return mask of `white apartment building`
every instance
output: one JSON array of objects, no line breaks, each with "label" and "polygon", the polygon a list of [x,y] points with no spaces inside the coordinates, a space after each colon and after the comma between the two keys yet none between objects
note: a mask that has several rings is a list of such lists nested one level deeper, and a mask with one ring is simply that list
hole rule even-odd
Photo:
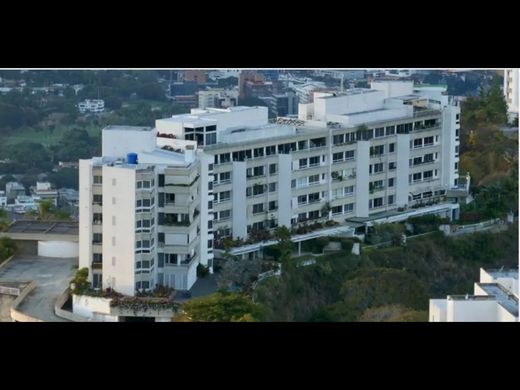
[{"label": "white apartment building", "polygon": [[38,200],[51,200],[53,205],[53,206],[57,207],[58,193],[57,189],[53,188],[50,182],[37,182],[35,187],[31,187],[31,193],[34,198]]},{"label": "white apartment building", "polygon": [[85,101],[78,104],[78,108],[80,113],[99,113],[104,112],[105,108],[105,105],[104,100],[98,99],[91,100],[87,99]]},{"label": "white apartment building", "polygon": [[246,238],[251,230],[283,225],[290,227],[303,223],[331,220],[344,224],[386,219],[395,221],[400,214],[405,219],[408,208],[421,204],[427,206],[423,213],[436,213],[452,218],[457,216],[458,204],[443,204],[446,191],[458,187],[458,159],[460,108],[447,96],[445,88],[428,90],[414,89],[412,81],[381,81],[372,83],[371,89],[353,89],[340,94],[317,93],[313,103],[299,104],[299,119],[279,118],[277,123],[268,123],[267,107],[234,107],[227,109],[193,109],[190,113],[156,121],[157,131],[175,139],[197,141],[198,146],[214,158],[214,231],[223,236]]},{"label": "white apartment building", "polygon": [[503,89],[505,97],[508,107],[508,115],[510,120],[518,117],[519,99],[519,69],[504,69],[504,84]]},{"label": "white apartment building", "polygon": [[518,322],[518,315],[519,311],[518,300],[519,295],[518,284],[518,269],[507,270],[499,269],[486,269],[480,268],[480,282],[474,284],[474,294],[458,295],[450,295],[445,299],[430,299],[429,322]]},{"label": "white apartment building", "polygon": [[195,142],[162,137],[154,128],[127,126],[109,126],[102,131],[102,156],[80,161],[79,212],[79,243],[80,251],[79,266],[89,268],[89,280],[94,288],[111,288],[125,295],[134,296],[138,290],[153,290],[157,284],[181,290],[190,289],[195,281],[198,263],[207,266],[212,273],[212,236],[211,224],[212,176],[210,160],[202,151],[195,149]]},{"label": "white apartment building", "polygon": [[226,90],[222,88],[215,89],[203,90],[198,92],[198,109],[213,108],[226,108],[230,107],[237,106],[238,100],[238,90]]}]

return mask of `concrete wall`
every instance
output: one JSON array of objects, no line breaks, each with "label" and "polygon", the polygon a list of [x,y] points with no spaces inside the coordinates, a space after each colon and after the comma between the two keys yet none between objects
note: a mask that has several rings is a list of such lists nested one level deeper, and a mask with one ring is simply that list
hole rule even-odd
[{"label": "concrete wall", "polygon": [[[136,203],[136,173],[134,169],[125,169],[118,167],[103,166],[103,276],[103,288],[111,287],[122,294],[134,296],[135,286],[135,233],[136,219],[135,215]],[[115,226],[111,225],[113,216],[116,220]]]},{"label": "concrete wall", "polygon": [[156,129],[150,129],[149,131],[139,130],[134,131],[109,129],[102,132],[102,155],[121,158],[126,158],[128,153],[133,152],[138,153],[144,151],[151,151],[155,148],[156,142]]},{"label": "concrete wall", "polygon": [[[91,160],[79,160],[79,223],[78,227],[79,233],[79,268],[88,268],[92,260],[92,211],[93,193],[92,164]],[[91,271],[89,274],[89,280],[91,280]]]},{"label": "concrete wall", "polygon": [[377,90],[383,92],[385,98],[408,95],[413,93],[413,81],[372,81],[371,84],[371,89]]},{"label": "concrete wall", "polygon": [[70,290],[68,287],[57,299],[55,304],[54,311],[57,316],[73,322],[84,322],[88,320],[88,318],[78,315],[66,310],[62,309],[63,306],[70,297]]},{"label": "concrete wall", "polygon": [[369,155],[370,141],[357,141],[356,158],[356,186],[355,211],[355,217],[369,217],[369,206],[368,202],[369,196]]},{"label": "concrete wall", "polygon": [[199,180],[200,190],[200,204],[199,208],[200,214],[200,245],[197,251],[200,255],[200,263],[207,267],[209,258],[208,251],[208,240],[214,238],[213,234],[209,235],[208,232],[208,221],[213,220],[213,211],[208,209],[208,201],[213,199],[213,191],[209,191],[208,184],[209,181],[213,181],[213,175],[209,175],[209,164],[213,163],[213,156],[203,153],[198,153],[201,161],[200,164],[200,170],[201,180]]},{"label": "concrete wall", "polygon": [[460,141],[456,141],[456,128],[460,128],[460,124],[456,125],[456,115],[460,113],[460,107],[454,106],[449,106],[442,112],[442,131],[441,138],[442,136],[441,169],[441,184],[450,188],[454,186],[454,180],[459,177],[459,171],[455,169],[455,163],[459,161],[459,157],[455,157],[455,148],[460,145]]},{"label": "concrete wall", "polygon": [[79,243],[75,242],[53,241],[38,241],[38,256],[47,257],[70,258],[74,257],[78,257],[79,253]]},{"label": "concrete wall", "polygon": [[289,154],[278,154],[278,181],[277,185],[278,199],[278,222],[279,226],[285,226],[289,228],[291,227],[291,218],[292,214],[291,199],[291,173],[292,156]]},{"label": "concrete wall", "polygon": [[429,306],[429,322],[446,322],[446,313],[447,299],[430,299]]},{"label": "concrete wall", "polygon": [[247,235],[247,212],[246,189],[247,185],[246,170],[247,162],[233,162],[232,173],[232,203],[233,207],[232,212],[232,235],[234,239],[241,237],[246,239]]},{"label": "concrete wall", "polygon": [[408,204],[409,186],[409,166],[410,146],[409,148],[410,136],[407,134],[398,134],[396,147],[397,155],[397,171],[398,173],[396,177],[396,197],[395,202],[398,207],[402,207]]},{"label": "concrete wall", "polygon": [[447,322],[495,322],[498,320],[497,315],[497,302],[493,300],[454,300],[448,299],[447,304],[447,316],[446,318]]},{"label": "concrete wall", "polygon": [[22,312],[18,311],[18,307],[28,294],[37,286],[36,282],[32,281],[32,282],[28,284],[12,304],[10,311],[11,318],[13,322],[45,322],[40,319],[31,316]]},{"label": "concrete wall", "polygon": [[82,295],[73,295],[73,313],[80,316],[88,318],[92,318],[94,312],[104,314],[110,315],[111,311],[110,306],[110,299],[97,297],[93,297]]},{"label": "concrete wall", "polygon": [[384,97],[384,93],[379,91],[349,95],[335,97],[323,98],[314,97],[314,110],[315,118],[319,120],[325,120],[327,115],[342,114],[346,114],[383,108]]}]

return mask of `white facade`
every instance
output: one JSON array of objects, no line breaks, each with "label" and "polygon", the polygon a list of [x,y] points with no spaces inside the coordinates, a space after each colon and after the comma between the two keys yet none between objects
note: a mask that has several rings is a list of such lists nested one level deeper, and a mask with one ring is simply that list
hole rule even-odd
[{"label": "white facade", "polygon": [[508,113],[511,119],[518,116],[519,100],[519,69],[504,69],[504,86],[503,88],[505,97],[508,107]]},{"label": "white facade", "polygon": [[58,191],[52,187],[51,182],[37,182],[35,187],[31,187],[31,192],[34,198],[40,200],[50,200],[55,207],[57,206],[58,196]]},{"label": "white facade", "polygon": [[94,288],[112,288],[121,293],[132,296],[139,290],[152,290],[157,285],[169,286],[179,290],[189,290],[196,280],[196,268],[199,263],[212,269],[212,234],[208,227],[212,218],[212,211],[210,206],[212,174],[209,157],[194,149],[192,142],[184,143],[185,150],[171,151],[180,143],[175,139],[158,137],[157,130],[152,128],[124,126],[109,126],[103,130],[103,156],[89,160],[80,160],[80,226],[80,268],[89,267],[89,278]]},{"label": "white facade", "polygon": [[226,108],[230,107],[237,106],[238,98],[238,90],[211,89],[198,92],[198,109],[215,108]]},{"label": "white facade", "polygon": [[105,105],[104,100],[99,99],[95,99],[91,100],[87,99],[86,100],[78,104],[78,108],[80,113],[99,113],[104,112],[105,108]]},{"label": "white facade", "polygon": [[469,294],[463,295],[451,295],[444,299],[430,299],[429,322],[518,322],[518,269],[514,270],[487,270],[480,268],[480,283],[475,283],[473,296]]},{"label": "white facade", "polygon": [[[214,186],[214,228],[220,235],[247,238],[247,233],[253,229],[270,228],[280,225],[292,227],[302,223],[332,219],[340,223],[352,218],[370,218],[375,214],[407,208],[416,204],[429,205],[442,201],[446,190],[456,186],[457,170],[458,123],[460,108],[451,101],[446,100],[443,104],[425,94],[415,93],[411,82],[376,82],[373,89],[355,89],[336,94],[316,92],[314,102],[300,105],[299,119],[279,118],[276,124],[268,124],[267,111],[261,111],[261,107],[250,108],[236,107],[232,110],[192,110],[191,115],[179,115],[157,121],[157,131],[175,136],[177,141],[191,134],[187,129],[216,126],[217,139],[215,144],[203,144],[204,138],[198,138],[198,146],[214,158],[215,179]],[[366,125],[367,131],[363,135],[359,125]],[[327,203],[331,212],[322,211]],[[441,94],[446,92],[445,88],[435,92]],[[245,114],[237,117],[237,112]]]}]

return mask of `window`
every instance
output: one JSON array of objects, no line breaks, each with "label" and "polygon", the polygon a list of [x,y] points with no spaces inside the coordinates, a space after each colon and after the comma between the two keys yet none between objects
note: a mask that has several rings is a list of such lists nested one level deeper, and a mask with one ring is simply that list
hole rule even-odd
[{"label": "window", "polygon": [[429,171],[427,171],[423,172],[423,179],[426,180],[432,179],[433,175],[433,171],[431,170]]},{"label": "window", "polygon": [[413,144],[414,148],[418,148],[422,147],[422,140],[420,137],[419,139],[415,139],[413,142]]},{"label": "window", "polygon": [[387,126],[386,129],[386,133],[387,137],[389,135],[394,135],[395,133],[395,126]]},{"label": "window", "polygon": [[315,184],[319,184],[320,178],[318,173],[317,175],[315,175],[309,176],[308,184],[311,185]]},{"label": "window", "polygon": [[458,139],[459,136],[459,129],[456,129],[455,134]]},{"label": "window", "polygon": [[339,134],[341,135],[334,135],[333,138],[333,144],[336,145],[343,144],[344,142],[344,138],[345,138],[344,134]]},{"label": "window", "polygon": [[413,180],[414,182],[419,181],[420,181],[422,177],[422,173],[418,172],[420,173],[414,173],[413,176]]},{"label": "window", "polygon": [[93,195],[93,204],[102,205],[102,195]]},{"label": "window", "polygon": [[216,144],[216,133],[208,133],[210,134],[206,134],[206,138],[205,145],[211,145]]},{"label": "window", "polygon": [[308,159],[306,158],[304,158],[299,160],[299,168],[302,169],[307,168],[308,166]]},{"label": "window", "polygon": [[277,173],[277,164],[275,163],[271,164],[269,164],[269,174],[272,175]]},{"label": "window", "polygon": [[459,151],[459,146],[455,146],[455,157],[458,157]]},{"label": "window", "polygon": [[310,141],[310,148],[313,148],[326,146],[326,138],[324,137],[320,137],[322,138],[318,138],[312,139]]},{"label": "window", "polygon": [[253,175],[254,177],[259,176],[264,176],[264,166],[253,167]]},{"label": "window", "polygon": [[255,196],[259,195],[264,194],[265,190],[264,185],[255,185],[252,187],[253,195],[254,196]]},{"label": "window", "polygon": [[432,197],[432,192],[430,191],[426,192],[425,191],[422,195],[423,198],[427,198]]},{"label": "window", "polygon": [[275,155],[276,153],[276,146],[274,145],[272,146],[267,146],[266,149],[266,155]]},{"label": "window", "polygon": [[344,213],[352,213],[354,208],[354,203],[348,203],[344,205]]},{"label": "window", "polygon": [[262,203],[258,203],[260,204],[254,204],[253,207],[253,214],[255,214],[262,213],[264,210],[264,204]]},{"label": "window", "polygon": [[103,255],[100,253],[94,253],[93,256],[93,262],[98,263],[102,262]]},{"label": "window", "polygon": [[345,160],[352,160],[354,159],[354,155],[355,151],[353,150],[349,151],[346,151],[345,154]]},{"label": "window", "polygon": [[277,201],[270,201],[269,204],[269,211],[272,211],[277,209],[278,207]]},{"label": "window", "polygon": [[275,182],[271,183],[269,183],[269,192],[276,192],[276,189],[277,183]]},{"label": "window", "polygon": [[208,183],[208,191],[214,190],[213,189],[213,183],[214,182],[210,181]]},{"label": "window", "polygon": [[150,181],[143,181],[143,188],[150,188],[151,184]]},{"label": "window", "polygon": [[177,265],[178,254],[165,253],[164,256],[165,264],[170,265]]},{"label": "window", "polygon": [[396,168],[396,162],[390,162],[389,165],[389,170],[395,170]]},{"label": "window", "polygon": [[395,151],[395,143],[390,143],[389,146],[389,153],[394,153]]},{"label": "window", "polygon": [[458,170],[458,162],[455,162],[454,165],[454,169],[457,170]]},{"label": "window", "polygon": [[220,192],[218,195],[219,202],[229,201],[230,199],[230,191],[222,191],[224,192]]},{"label": "window", "polygon": [[413,160],[413,165],[418,165],[422,164],[422,157],[415,157]]},{"label": "window", "polygon": [[298,196],[297,201],[298,199],[298,204],[306,204],[307,202],[307,195],[302,195]]},{"label": "window", "polygon": [[424,155],[424,163],[428,163],[433,162],[434,158],[434,157],[433,153],[429,154]]},{"label": "window", "polygon": [[384,203],[383,200],[385,198],[379,197],[381,198],[377,198],[373,199],[373,206],[374,208],[378,207],[382,207]]},{"label": "window", "polygon": [[318,191],[317,193],[313,193],[308,195],[308,203],[312,203],[320,201],[320,194]]},{"label": "window", "polygon": [[223,153],[225,154],[220,154],[220,163],[227,163],[231,161],[231,157],[230,153]]},{"label": "window", "polygon": [[344,187],[344,195],[347,196],[351,196],[353,194],[354,190],[354,186],[348,186]]},{"label": "window", "polygon": [[159,174],[158,177],[158,186],[160,187],[164,187],[165,183],[165,175],[163,174]]},{"label": "window", "polygon": [[220,173],[220,184],[227,183],[231,181],[231,172],[222,172],[224,173]]},{"label": "window", "polygon": [[264,155],[264,149],[263,147],[261,148],[255,148],[253,152],[253,154],[255,158],[258,157],[263,157]]},{"label": "window", "polygon": [[93,183],[96,184],[102,184],[102,176],[96,175],[94,176],[93,177]]},{"label": "window", "polygon": [[308,141],[304,140],[300,141],[298,141],[298,150],[304,150],[308,149]]},{"label": "window", "polygon": [[316,166],[320,164],[320,156],[314,156],[309,158],[309,167]]},{"label": "window", "polygon": [[93,236],[93,243],[102,243],[102,234],[100,233],[94,233]]},{"label": "window", "polygon": [[382,128],[376,128],[375,131],[375,138],[382,137],[384,137],[385,133],[385,131],[384,127],[380,127]]},{"label": "window", "polygon": [[231,214],[231,210],[222,210],[221,212],[220,210],[219,219],[221,220],[225,220],[230,218]]},{"label": "window", "polygon": [[378,173],[383,172],[383,165],[385,164],[381,163],[376,163],[378,164],[374,164],[374,173]]},{"label": "window", "polygon": [[334,153],[333,156],[333,163],[342,162],[344,157],[344,153],[342,152],[338,152],[340,153]]},{"label": "window", "polygon": [[424,146],[429,146],[433,145],[434,141],[434,137],[432,136],[428,137],[425,137],[424,140]]},{"label": "window", "polygon": [[394,203],[394,195],[389,195],[388,198],[388,205],[393,205]]},{"label": "window", "polygon": [[318,219],[320,216],[320,211],[318,210],[314,210],[316,211],[310,211],[308,214],[308,218],[311,219]]},{"label": "window", "polygon": [[384,153],[384,145],[377,145],[379,146],[374,146],[370,147],[370,156],[376,156],[383,155]]},{"label": "window", "polygon": [[332,207],[332,215],[336,215],[344,213],[343,212],[343,207],[341,206],[334,206],[336,207]]},{"label": "window", "polygon": [[212,201],[208,201],[208,209],[211,209],[209,210],[213,209],[213,202]]},{"label": "window", "polygon": [[396,178],[389,178],[388,181],[388,187],[394,187],[395,179]]}]

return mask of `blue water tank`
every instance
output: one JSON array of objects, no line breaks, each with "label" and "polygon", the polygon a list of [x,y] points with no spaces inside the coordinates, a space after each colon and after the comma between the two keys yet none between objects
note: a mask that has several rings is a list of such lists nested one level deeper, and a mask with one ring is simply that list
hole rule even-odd
[{"label": "blue water tank", "polygon": [[138,162],[138,157],[137,153],[128,153],[127,156],[127,163],[130,164],[137,164]]}]

